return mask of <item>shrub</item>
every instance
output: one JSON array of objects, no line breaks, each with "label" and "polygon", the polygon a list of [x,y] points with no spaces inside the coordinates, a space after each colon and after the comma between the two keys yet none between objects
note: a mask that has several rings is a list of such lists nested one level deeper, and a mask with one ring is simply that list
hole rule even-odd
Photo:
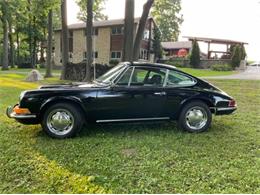
[{"label": "shrub", "polygon": [[109,64],[114,66],[119,64],[119,60],[113,59],[115,60],[111,60],[110,59]]},{"label": "shrub", "polygon": [[172,65],[176,67],[184,67],[183,63],[181,62],[183,61],[178,60],[180,61],[173,61],[169,60],[165,62],[165,64]]},{"label": "shrub", "polygon": [[241,49],[242,48],[238,45],[236,45],[233,50],[232,57],[231,61],[232,60],[231,64],[232,63],[233,68],[238,67],[239,67],[241,59],[242,54]]},{"label": "shrub", "polygon": [[20,63],[18,64],[18,68],[32,68],[32,67],[31,63],[27,62],[29,63],[25,62],[24,63]]},{"label": "shrub", "polygon": [[198,44],[197,41],[193,41],[191,54],[190,57],[190,65],[195,68],[199,68],[200,64],[200,49]]},{"label": "shrub", "polygon": [[217,71],[229,71],[233,70],[232,66],[229,64],[214,64],[216,65],[212,65],[211,68],[212,70]]}]

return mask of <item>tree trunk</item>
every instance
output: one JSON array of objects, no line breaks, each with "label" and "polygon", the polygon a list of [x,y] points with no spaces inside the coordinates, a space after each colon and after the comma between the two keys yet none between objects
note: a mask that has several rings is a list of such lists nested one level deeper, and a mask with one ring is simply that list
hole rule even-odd
[{"label": "tree trunk", "polygon": [[147,0],[143,7],[143,12],[141,18],[139,22],[139,25],[135,40],[133,52],[133,58],[134,60],[138,60],[139,58],[140,48],[142,39],[146,24],[147,19],[149,15],[150,10],[154,2],[154,0]]},{"label": "tree trunk", "polygon": [[3,24],[3,33],[4,37],[3,40],[3,49],[4,47],[3,56],[3,63],[2,70],[8,70],[9,61],[8,56],[8,23],[6,17],[4,17],[2,22]]},{"label": "tree trunk", "polygon": [[20,61],[20,46],[19,33],[17,29],[16,31],[16,40],[17,44],[16,55],[16,63],[19,67]]},{"label": "tree trunk", "polygon": [[10,64],[11,68],[14,68],[14,44],[12,32],[12,27],[10,19],[8,24],[9,32],[9,36],[10,50]]},{"label": "tree trunk", "polygon": [[28,26],[29,30],[28,34],[29,48],[29,57],[32,68],[34,68],[33,65],[33,49],[32,36],[33,38],[32,31],[32,23],[31,8],[31,0],[27,0],[28,4],[27,10],[29,15],[29,21]]},{"label": "tree trunk", "polygon": [[61,33],[62,39],[62,63],[63,67],[62,70],[61,79],[64,80],[65,78],[66,68],[69,60],[68,51],[69,53],[68,40],[68,33],[67,16],[67,0],[61,0],[61,11],[62,29],[62,35]]},{"label": "tree trunk", "polygon": [[50,9],[48,15],[48,31],[47,48],[47,55],[46,72],[45,77],[48,78],[48,77],[52,77],[52,59],[51,61],[52,55],[52,36],[53,32],[52,27],[53,29],[53,24],[52,19],[53,13],[52,9]]},{"label": "tree trunk", "polygon": [[87,3],[87,15],[86,32],[86,48],[87,53],[86,68],[86,76],[84,80],[84,81],[89,82],[91,81],[91,72],[90,74],[91,67],[93,60],[92,52],[93,54],[92,47],[92,38],[93,20],[93,0],[88,0]]},{"label": "tree trunk", "polygon": [[[31,62],[33,70],[35,67],[36,69],[37,54],[36,50],[37,48],[37,42],[35,32],[33,34],[32,51]],[[36,18],[34,15],[33,20],[33,29],[37,28],[36,27]]]},{"label": "tree trunk", "polygon": [[133,49],[134,31],[134,13],[135,5],[134,7],[135,1],[133,0],[126,0],[125,5],[125,14],[124,33],[124,40],[123,57],[123,61],[127,61],[132,62],[133,60]]}]

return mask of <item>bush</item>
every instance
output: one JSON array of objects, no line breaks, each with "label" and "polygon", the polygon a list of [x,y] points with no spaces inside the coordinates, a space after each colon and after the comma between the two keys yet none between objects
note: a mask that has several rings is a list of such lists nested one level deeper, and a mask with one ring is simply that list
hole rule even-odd
[{"label": "bush", "polygon": [[32,68],[32,66],[30,62],[23,62],[25,63],[20,63],[18,64],[18,68],[29,68],[27,69]]},{"label": "bush", "polygon": [[193,41],[191,54],[190,57],[190,65],[194,68],[199,68],[200,64],[200,49],[198,44],[196,40],[194,41]]},{"label": "bush", "polygon": [[115,60],[111,60],[110,59],[109,64],[114,66],[119,64],[119,60],[113,59]]},{"label": "bush", "polygon": [[[79,81],[83,81],[86,75],[86,64],[83,62],[75,64],[73,63],[68,63],[67,67],[66,68],[65,76],[65,80]],[[99,64],[95,64],[96,75],[96,79],[97,78],[109,70],[112,67],[110,67],[106,65]],[[94,73],[94,66],[92,65],[90,70],[92,79],[93,79]]]},{"label": "bush", "polygon": [[229,64],[214,64],[216,65],[212,65],[211,68],[212,70],[217,71],[229,71],[233,70],[232,66]]},{"label": "bush", "polygon": [[173,61],[169,60],[165,62],[165,64],[172,65],[176,67],[184,67],[183,63],[181,61],[177,62],[179,61]]},{"label": "bush", "polygon": [[236,45],[233,51],[232,56],[232,65],[235,69],[235,67],[239,67],[241,59],[241,53],[240,46],[238,45]]}]

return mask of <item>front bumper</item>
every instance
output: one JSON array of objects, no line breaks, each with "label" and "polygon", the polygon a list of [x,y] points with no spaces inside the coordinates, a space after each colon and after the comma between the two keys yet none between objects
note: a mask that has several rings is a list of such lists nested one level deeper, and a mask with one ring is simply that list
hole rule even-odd
[{"label": "front bumper", "polygon": [[216,108],[215,110],[215,114],[218,115],[225,115],[232,114],[236,109],[237,111],[237,107],[225,107],[221,108]]},{"label": "front bumper", "polygon": [[14,109],[17,105],[13,106],[13,107],[11,106],[7,107],[6,111],[6,115],[10,118],[12,118],[19,122],[20,123],[28,125],[33,124],[39,124],[39,120],[37,116],[38,115],[32,114],[16,114],[18,113],[14,112]]},{"label": "front bumper", "polygon": [[7,107],[6,111],[6,115],[10,118],[19,119],[33,119],[37,117],[36,115],[32,114],[17,114],[13,111],[15,106],[17,106],[16,104],[13,108],[12,106]]}]

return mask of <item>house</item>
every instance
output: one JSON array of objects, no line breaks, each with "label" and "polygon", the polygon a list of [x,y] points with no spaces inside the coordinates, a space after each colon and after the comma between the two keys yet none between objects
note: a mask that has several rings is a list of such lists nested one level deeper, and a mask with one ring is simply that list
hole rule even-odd
[{"label": "house", "polygon": [[164,51],[166,58],[174,57],[178,57],[178,53],[185,50],[186,51],[186,55],[187,53],[188,55],[191,50],[192,46],[192,42],[190,41],[178,41],[176,42],[162,42],[162,47]]},{"label": "house", "polygon": [[[113,60],[121,61],[122,57],[123,46],[124,36],[124,19],[117,19],[113,20],[95,21],[93,24],[93,59],[95,63],[104,64],[109,64],[110,61]],[[68,26],[69,32],[69,61],[75,63],[79,63],[86,59],[86,23],[80,23],[72,24]],[[145,29],[143,37],[141,44],[140,55],[140,60],[152,61],[154,57],[153,58],[152,44],[153,34],[153,30],[155,26],[155,22],[152,18],[148,18]],[[54,55],[54,61],[56,66],[61,65],[61,61],[62,57],[61,52],[61,29],[54,31],[55,46]],[[136,35],[138,24],[141,18],[135,18],[134,23],[134,35]]]}]

